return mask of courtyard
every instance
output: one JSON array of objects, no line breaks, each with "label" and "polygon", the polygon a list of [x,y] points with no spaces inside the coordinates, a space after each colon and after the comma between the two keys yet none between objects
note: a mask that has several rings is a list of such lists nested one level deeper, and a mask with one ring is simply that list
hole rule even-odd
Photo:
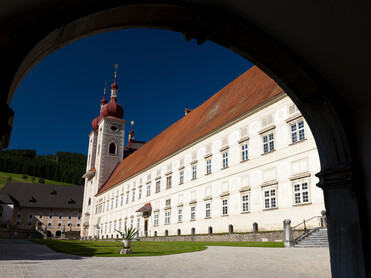
[{"label": "courtyard", "polygon": [[273,248],[239,247],[209,246],[205,251],[162,256],[140,257],[90,257],[64,254],[53,251],[47,246],[21,240],[0,240],[0,272],[2,278],[35,277],[123,277],[266,277],[331,277],[329,248]]}]

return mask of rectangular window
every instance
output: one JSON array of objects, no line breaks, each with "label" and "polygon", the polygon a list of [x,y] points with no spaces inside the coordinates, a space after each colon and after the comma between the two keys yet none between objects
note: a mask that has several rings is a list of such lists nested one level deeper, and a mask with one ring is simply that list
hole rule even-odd
[{"label": "rectangular window", "polygon": [[136,201],[135,200],[135,191],[136,190],[132,191],[132,202]]},{"label": "rectangular window", "polygon": [[206,173],[209,174],[211,173],[211,159],[208,159],[206,163]]},{"label": "rectangular window", "polygon": [[165,224],[170,224],[170,211],[165,211]]},{"label": "rectangular window", "polygon": [[276,196],[276,189],[269,189],[264,191],[264,205],[266,209],[271,208],[275,208],[277,207]]},{"label": "rectangular window", "polygon": [[302,120],[290,125],[291,133],[291,139],[292,143],[294,143],[305,139],[304,121]]},{"label": "rectangular window", "polygon": [[140,186],[139,190],[139,194],[138,199],[141,199],[142,195],[142,189]]},{"label": "rectangular window", "polygon": [[170,206],[171,204],[171,199],[167,199],[165,203],[166,203],[166,206]]},{"label": "rectangular window", "polygon": [[192,168],[192,179],[196,179],[197,177],[197,165],[193,165]]},{"label": "rectangular window", "polygon": [[159,222],[158,219],[159,221],[159,216],[157,212],[155,215],[154,213],[154,226],[158,226]]},{"label": "rectangular window", "polygon": [[298,183],[294,184],[294,194],[295,204],[300,204],[309,203],[309,192],[308,183],[306,182],[301,182],[303,183]]},{"label": "rectangular window", "polygon": [[131,218],[130,225],[131,228],[133,228],[133,218]]},{"label": "rectangular window", "polygon": [[140,218],[137,218],[137,230],[141,229],[140,228]]},{"label": "rectangular window", "polygon": [[160,192],[160,188],[161,184],[160,180],[156,182],[156,193]]},{"label": "rectangular window", "polygon": [[114,222],[113,228],[113,232],[117,231],[116,230],[116,222]]},{"label": "rectangular window", "polygon": [[241,147],[242,151],[242,161],[244,161],[248,160],[248,146],[246,142],[245,145],[244,143]]},{"label": "rectangular window", "polygon": [[228,199],[223,199],[222,202],[222,214],[224,215],[228,215]]},{"label": "rectangular window", "polygon": [[246,195],[242,195],[242,212],[248,212],[249,210],[249,196],[247,193]]},{"label": "rectangular window", "polygon": [[106,211],[105,210],[105,202],[103,202],[102,207],[102,212]]},{"label": "rectangular window", "polygon": [[171,176],[167,176],[166,181],[166,189],[170,189],[172,186],[172,176],[170,175]]},{"label": "rectangular window", "polygon": [[180,172],[179,184],[183,184],[184,182],[184,172],[182,169]]},{"label": "rectangular window", "polygon": [[178,209],[178,222],[182,222],[182,209]]},{"label": "rectangular window", "polygon": [[271,133],[270,134],[263,136],[263,149],[264,153],[266,153],[274,150],[274,135],[275,134]]},{"label": "rectangular window", "polygon": [[197,218],[195,217],[196,215],[195,209],[196,210],[195,206],[192,206],[191,209],[191,220],[195,220]]},{"label": "rectangular window", "polygon": [[116,198],[115,206],[117,209],[118,205],[118,195]]},{"label": "rectangular window", "polygon": [[120,205],[122,206],[124,201],[124,195],[122,193],[121,197],[121,201]]},{"label": "rectangular window", "polygon": [[147,188],[146,196],[150,196],[151,188],[151,184],[149,184],[148,183]]},{"label": "rectangular window", "polygon": [[129,192],[127,192],[126,199],[126,204],[128,204],[129,200]]},{"label": "rectangular window", "polygon": [[211,203],[206,203],[205,206],[205,216],[206,218],[210,218],[211,216]]},{"label": "rectangular window", "polygon": [[113,197],[111,200],[111,209],[113,209],[114,201]]},{"label": "rectangular window", "polygon": [[228,152],[224,152],[222,155],[222,162],[223,168],[227,168],[228,166]]}]

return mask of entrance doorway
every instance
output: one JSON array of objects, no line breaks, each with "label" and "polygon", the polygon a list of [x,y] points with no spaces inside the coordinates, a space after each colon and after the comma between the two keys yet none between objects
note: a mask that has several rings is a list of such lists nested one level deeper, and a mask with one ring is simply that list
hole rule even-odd
[{"label": "entrance doorway", "polygon": [[144,236],[147,237],[148,235],[148,219],[145,219],[144,224]]}]

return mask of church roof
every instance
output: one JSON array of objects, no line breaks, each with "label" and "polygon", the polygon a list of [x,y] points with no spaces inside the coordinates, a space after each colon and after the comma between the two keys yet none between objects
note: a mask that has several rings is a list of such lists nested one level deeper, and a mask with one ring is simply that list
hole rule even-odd
[{"label": "church roof", "polygon": [[241,116],[272,98],[284,92],[276,83],[258,68],[255,66],[237,78],[205,102],[155,137],[135,152],[120,162],[106,182],[98,191],[99,194],[145,169],[219,128]]},{"label": "church roof", "polygon": [[82,205],[84,188],[83,186],[63,185],[45,184],[20,183],[11,182],[2,187],[4,188],[0,190],[0,203],[12,203],[22,207],[47,208],[62,208],[81,209]]}]

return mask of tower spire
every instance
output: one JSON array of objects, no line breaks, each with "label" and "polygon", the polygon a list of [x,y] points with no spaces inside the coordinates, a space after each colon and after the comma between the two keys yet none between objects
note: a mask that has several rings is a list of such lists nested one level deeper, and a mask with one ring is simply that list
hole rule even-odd
[{"label": "tower spire", "polygon": [[131,121],[131,129],[129,133],[128,140],[129,138],[129,142],[133,142],[134,140],[134,134],[135,136],[133,128],[134,122],[135,121]]},{"label": "tower spire", "polygon": [[107,83],[105,80],[104,95],[101,101],[101,110],[99,111],[102,111],[103,107],[107,104],[106,95],[106,87]]},{"label": "tower spire", "polygon": [[114,82],[111,86],[111,98],[117,98],[118,86],[116,82],[117,74],[117,70],[119,66],[116,63],[114,66],[115,70],[114,75]]}]

